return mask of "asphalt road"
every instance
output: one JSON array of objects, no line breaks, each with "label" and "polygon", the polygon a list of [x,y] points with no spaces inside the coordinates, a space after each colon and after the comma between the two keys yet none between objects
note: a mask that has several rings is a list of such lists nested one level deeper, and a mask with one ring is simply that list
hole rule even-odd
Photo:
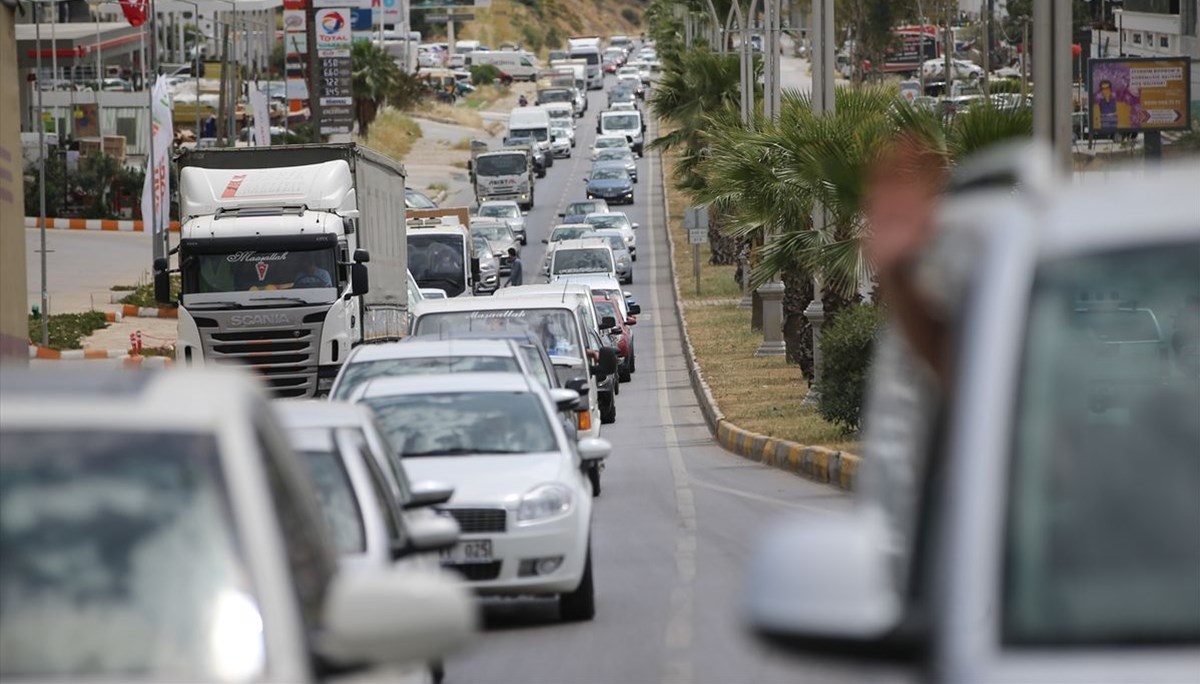
[{"label": "asphalt road", "polygon": [[[673,305],[658,160],[649,153],[640,162],[636,204],[621,209],[640,225],[634,285],[629,287],[644,310],[635,329],[637,372],[618,397],[618,422],[603,427],[602,436],[614,444],[592,526],[597,615],[591,623],[559,624],[553,600],[488,600],[485,604],[486,632],[472,650],[447,663],[447,683],[528,684],[559,682],[861,682],[872,674],[826,663],[787,661],[756,646],[741,624],[739,607],[743,568],[757,538],[771,520],[787,514],[818,516],[850,506],[850,497],[834,489],[741,459],[722,450],[708,434],[687,378]],[[589,114],[578,123],[579,141],[571,160],[558,160],[537,186],[537,205],[527,218],[530,242],[521,255],[528,274],[540,264],[546,237],[564,203],[584,198],[582,179],[590,167],[588,152],[595,128],[595,117],[606,101],[603,92],[592,92]]]}]

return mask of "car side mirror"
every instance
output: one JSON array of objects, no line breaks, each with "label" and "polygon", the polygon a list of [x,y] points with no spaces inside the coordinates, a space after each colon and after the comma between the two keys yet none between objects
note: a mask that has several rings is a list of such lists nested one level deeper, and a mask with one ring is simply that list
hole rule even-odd
[{"label": "car side mirror", "polygon": [[448,515],[432,514],[423,516],[405,517],[406,542],[392,545],[392,560],[397,560],[416,553],[435,552],[451,548],[458,542],[460,535],[460,528],[456,520]]},{"label": "car side mirror", "polygon": [[566,216],[564,212],[560,212],[556,215],[561,218]]},{"label": "car side mirror", "polygon": [[617,323],[615,317],[611,316],[603,316],[600,321],[600,328],[604,330],[610,330],[613,328],[617,327]]},{"label": "car side mirror", "polygon": [[572,377],[563,384],[565,388],[573,390],[582,398],[588,397],[590,392],[590,387],[588,379],[585,377]]},{"label": "car side mirror", "polygon": [[549,240],[546,238],[544,238],[540,241],[544,244],[549,244]]},{"label": "car side mirror", "polygon": [[889,538],[881,512],[865,509],[824,517],[818,521],[791,519],[769,530],[752,558],[747,579],[744,606],[752,630],[769,644],[796,652],[838,654],[854,658],[869,656],[904,660],[917,655],[915,631],[901,627],[904,601],[891,579]]},{"label": "car side mirror", "polygon": [[351,291],[354,296],[363,296],[369,292],[369,281],[368,268],[365,263],[355,263],[350,266],[351,274],[352,287]]},{"label": "car side mirror", "polygon": [[628,326],[633,326],[637,324],[637,319],[631,316],[626,319],[625,324]]},{"label": "car side mirror", "polygon": [[612,448],[611,443],[606,440],[598,438],[588,438],[577,441],[577,449],[580,457],[584,464],[591,464],[604,460],[611,454]]},{"label": "car side mirror", "polygon": [[577,391],[569,388],[551,388],[549,392],[551,399],[555,404],[557,411],[573,411],[578,409],[581,397]]},{"label": "car side mirror", "polygon": [[585,178],[582,178],[582,182],[586,184],[589,180],[587,177],[583,177]]},{"label": "car side mirror", "polygon": [[447,503],[452,497],[455,490],[454,486],[447,483],[436,481],[423,481],[412,484],[410,491],[410,497],[403,507],[407,510],[435,506]]},{"label": "car side mirror", "polygon": [[635,316],[641,314],[641,308],[639,304],[634,303],[632,304],[628,304],[627,306],[629,314]]},{"label": "car side mirror", "polygon": [[[366,664],[406,664],[442,659],[467,644],[475,632],[478,618],[474,599],[460,582],[426,571],[396,568],[364,570],[360,572],[335,574],[326,593],[322,609],[322,631],[314,646],[320,657],[333,663],[350,667]],[[404,610],[391,610],[387,606],[403,606]]]},{"label": "car side mirror", "polygon": [[631,224],[633,230],[635,230],[639,229],[639,224],[635,222]]}]

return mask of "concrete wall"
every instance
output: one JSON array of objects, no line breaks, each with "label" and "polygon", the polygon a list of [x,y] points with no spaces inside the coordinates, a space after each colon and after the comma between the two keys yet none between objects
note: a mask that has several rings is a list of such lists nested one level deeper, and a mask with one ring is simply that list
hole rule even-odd
[{"label": "concrete wall", "polygon": [[28,333],[25,307],[27,295],[22,154],[20,139],[19,89],[24,80],[18,77],[13,7],[0,3],[0,361],[28,363]]}]

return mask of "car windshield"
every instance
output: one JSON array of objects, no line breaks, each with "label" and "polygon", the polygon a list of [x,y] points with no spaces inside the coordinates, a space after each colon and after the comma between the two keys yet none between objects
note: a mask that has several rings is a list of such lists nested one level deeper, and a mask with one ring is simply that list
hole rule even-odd
[{"label": "car windshield", "polygon": [[354,554],[366,552],[366,541],[360,506],[340,455],[332,450],[302,450],[302,462],[306,465],[318,497],[319,502],[339,553],[344,554]]},{"label": "car windshield", "polygon": [[605,240],[613,251],[623,251],[626,249],[623,238],[618,235],[596,235],[595,237]]},{"label": "car windshield", "polygon": [[614,148],[622,148],[628,146],[628,141],[622,138],[600,138],[596,140],[594,147],[599,150]]},{"label": "car windshield", "polygon": [[528,392],[465,392],[452,393],[411,394],[370,398],[364,402],[376,412],[381,427],[393,442],[404,445],[403,458],[447,456],[522,454],[554,451],[558,448],[557,441],[538,396]]},{"label": "car windshield", "polygon": [[199,433],[54,430],[6,430],[0,434],[0,626],[0,672],[5,678],[71,680],[81,679],[182,681],[255,679],[262,676],[266,665],[263,623],[236,533],[215,437]]},{"label": "car windshield", "polygon": [[407,208],[418,209],[435,209],[438,207],[428,197],[421,193],[410,189],[406,189],[405,196]]},{"label": "car windshield", "polygon": [[522,372],[516,358],[501,356],[471,356],[446,355],[438,356],[374,360],[346,364],[332,399],[347,399],[356,388],[371,380],[382,377],[397,377],[468,372]]},{"label": "car windshield", "polygon": [[606,300],[595,300],[594,303],[598,316],[602,317],[610,316],[617,320],[620,320],[616,307],[613,302]]},{"label": "car windshield", "polygon": [[600,206],[599,203],[590,201],[586,202],[575,202],[568,205],[564,214],[571,215],[576,215],[592,213],[598,211]]},{"label": "car windshield", "polygon": [[492,247],[487,239],[479,236],[473,236],[472,243],[477,255],[483,255],[492,254]]},{"label": "car windshield", "polygon": [[510,228],[505,224],[479,224],[471,226],[471,233],[484,238],[490,241],[501,242],[513,241],[513,237]]},{"label": "car windshield", "polygon": [[610,228],[619,229],[632,227],[629,220],[623,213],[615,213],[590,215],[584,218],[584,221],[598,228]]},{"label": "car windshield", "polygon": [[539,339],[550,356],[581,357],[581,341],[575,319],[569,310],[556,308],[543,309],[514,308],[461,312],[434,312],[421,316],[415,324],[415,334],[445,338],[464,333],[511,333],[516,332],[530,334]]},{"label": "car windshield", "polygon": [[527,157],[524,153],[514,154],[487,155],[476,158],[475,163],[475,173],[480,176],[497,176],[520,175],[527,173]]},{"label": "car windshield", "polygon": [[552,273],[556,275],[579,273],[611,272],[613,268],[610,251],[602,248],[586,248],[568,249],[560,248],[554,251]]},{"label": "car windshield", "polygon": [[628,174],[622,169],[614,167],[606,168],[602,167],[593,170],[591,177],[594,180],[628,180]]},{"label": "car windshield", "polygon": [[640,128],[639,116],[636,114],[618,114],[604,116],[601,121],[603,130],[631,130]]},{"label": "car windshield", "polygon": [[548,240],[551,242],[556,242],[570,239],[574,239],[592,231],[592,227],[581,227],[555,228]]},{"label": "car windshield", "polygon": [[621,161],[632,160],[632,154],[623,146],[600,150],[596,156],[596,161]]},{"label": "car windshield", "polygon": [[499,218],[520,218],[521,214],[519,208],[515,205],[483,205],[479,211],[479,215],[484,217]]},{"label": "car windshield", "polygon": [[[1013,471],[1010,477],[1003,612],[1005,641],[1024,644],[1195,643],[1200,636],[1200,394],[1200,241],[1090,254],[1042,264],[1035,280],[1025,336],[1024,362],[1013,430]],[[1150,314],[1163,323],[1160,336]],[[1117,309],[1132,300],[1137,308]]]}]

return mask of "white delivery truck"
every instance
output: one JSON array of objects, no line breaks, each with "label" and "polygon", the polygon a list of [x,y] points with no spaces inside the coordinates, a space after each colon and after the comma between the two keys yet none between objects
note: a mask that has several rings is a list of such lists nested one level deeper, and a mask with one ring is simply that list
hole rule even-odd
[{"label": "white delivery truck", "polygon": [[582,58],[551,61],[551,66],[560,69],[570,69],[573,75],[574,86],[576,91],[575,96],[577,115],[582,117],[588,108],[587,92],[588,88],[587,75],[587,62]]},{"label": "white delivery truck", "polygon": [[495,150],[488,150],[485,144],[473,150],[468,168],[474,187],[477,204],[492,200],[509,200],[516,201],[524,212],[532,209],[535,203],[534,175],[535,169],[531,150],[527,147],[502,148]]},{"label": "white delivery truck", "polygon": [[539,70],[533,58],[527,53],[520,51],[478,51],[466,55],[464,66],[468,68],[478,65],[492,65],[515,80],[522,80],[532,82],[538,78]]},{"label": "white delivery truck", "polygon": [[597,134],[605,134],[622,135],[628,140],[631,148],[639,157],[643,156],[644,144],[645,122],[640,112],[635,110],[602,111],[597,122]]},{"label": "white delivery truck", "polygon": [[545,110],[537,106],[515,107],[510,114],[508,131],[505,137],[506,145],[511,141],[532,139],[543,156],[545,168],[552,167],[553,159],[550,151],[551,133],[549,116]]},{"label": "white delivery truck", "polygon": [[470,214],[466,207],[410,211],[406,224],[407,260],[408,269],[422,290],[441,290],[445,297],[469,296],[473,294],[479,281],[480,262],[469,229]]},{"label": "white delivery truck", "polygon": [[[364,341],[399,339],[407,330],[408,282],[406,271],[404,167],[392,159],[352,143],[271,147],[185,150],[179,157],[181,236],[176,252],[181,284],[178,318],[177,359],[184,365],[228,364],[258,369],[278,396],[307,397],[327,390],[352,347]],[[169,259],[161,258],[155,261],[155,296],[162,302],[169,300]],[[368,286],[368,261],[372,275]]]},{"label": "white delivery truck", "polygon": [[601,39],[597,36],[588,37],[573,37],[568,39],[568,53],[571,59],[584,59],[586,64],[587,87],[592,90],[601,89],[603,85],[603,74],[601,69],[602,57]]}]

